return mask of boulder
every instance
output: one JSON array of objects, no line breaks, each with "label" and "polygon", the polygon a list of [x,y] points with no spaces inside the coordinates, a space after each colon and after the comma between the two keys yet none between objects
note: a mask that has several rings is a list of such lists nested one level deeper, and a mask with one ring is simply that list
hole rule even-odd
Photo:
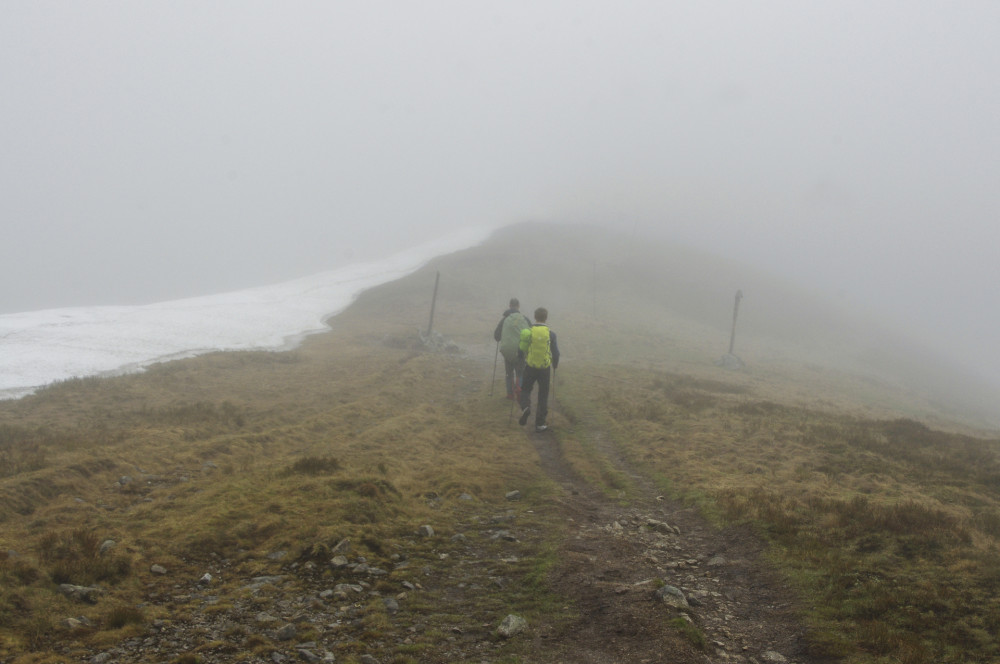
[{"label": "boulder", "polygon": [[93,604],[103,592],[100,588],[81,586],[70,584],[61,584],[59,587],[60,592],[64,594],[68,598]]},{"label": "boulder", "polygon": [[665,585],[655,591],[656,598],[669,606],[680,609],[684,609],[689,608],[689,603],[681,590],[671,585]]},{"label": "boulder", "polygon": [[506,616],[497,628],[497,634],[503,638],[510,638],[524,631],[528,625],[527,621],[521,616],[511,614]]}]

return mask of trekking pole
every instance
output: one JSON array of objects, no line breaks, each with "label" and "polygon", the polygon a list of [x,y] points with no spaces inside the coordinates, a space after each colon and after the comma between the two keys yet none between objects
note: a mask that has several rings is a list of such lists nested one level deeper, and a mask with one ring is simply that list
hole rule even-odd
[{"label": "trekking pole", "polygon": [[499,340],[496,344],[496,349],[494,365],[493,370],[493,376],[491,380],[491,387],[489,393],[489,397],[493,396],[495,381],[496,370],[498,358],[499,348]]}]

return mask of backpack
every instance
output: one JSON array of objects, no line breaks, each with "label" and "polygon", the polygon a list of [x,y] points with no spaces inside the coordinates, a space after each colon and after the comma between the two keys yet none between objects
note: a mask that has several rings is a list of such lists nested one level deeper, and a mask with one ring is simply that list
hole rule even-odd
[{"label": "backpack", "polygon": [[503,323],[500,341],[500,352],[508,362],[512,362],[517,360],[521,331],[529,327],[529,323],[526,317],[519,312],[513,312],[504,319]]},{"label": "backpack", "polygon": [[546,368],[550,366],[552,359],[550,349],[550,332],[548,326],[541,324],[537,324],[526,330],[521,332],[521,347],[525,352],[527,365],[535,368]]}]

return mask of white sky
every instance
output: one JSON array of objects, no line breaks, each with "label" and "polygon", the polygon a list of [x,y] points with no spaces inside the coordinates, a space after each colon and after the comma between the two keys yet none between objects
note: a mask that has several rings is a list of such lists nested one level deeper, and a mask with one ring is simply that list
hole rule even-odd
[{"label": "white sky", "polygon": [[1000,4],[992,0],[692,1],[289,1],[60,2],[5,0],[0,30],[0,312],[95,304],[135,304],[268,284],[383,255],[462,226],[547,218],[609,222],[716,251],[841,295],[846,302],[875,310],[1000,381],[1000,361],[991,341],[1000,327]]}]

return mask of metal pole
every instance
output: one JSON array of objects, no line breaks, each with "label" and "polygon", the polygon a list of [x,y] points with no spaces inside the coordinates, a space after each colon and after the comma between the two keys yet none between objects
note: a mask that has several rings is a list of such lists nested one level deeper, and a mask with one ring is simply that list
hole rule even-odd
[{"label": "metal pole", "polygon": [[433,294],[430,312],[430,317],[427,332],[427,336],[429,337],[432,331],[433,321],[436,301],[440,276],[439,270],[436,274],[435,284]]},{"label": "metal pole", "polygon": [[742,290],[738,290],[736,294],[735,299],[731,336],[728,354],[733,354],[737,318],[739,305],[742,298],[743,297]]}]

